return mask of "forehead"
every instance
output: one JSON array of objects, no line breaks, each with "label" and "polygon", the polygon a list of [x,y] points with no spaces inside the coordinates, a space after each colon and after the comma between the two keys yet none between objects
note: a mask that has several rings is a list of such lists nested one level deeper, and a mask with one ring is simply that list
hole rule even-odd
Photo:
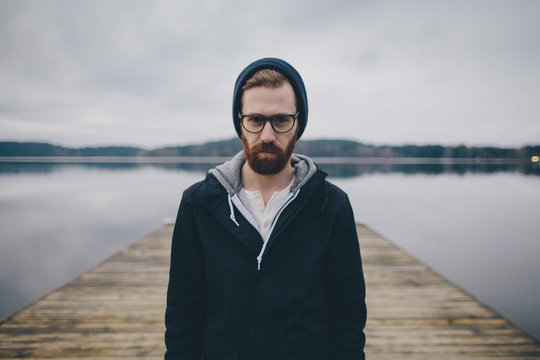
[{"label": "forehead", "polygon": [[265,115],[270,115],[278,113],[296,113],[296,97],[293,89],[290,83],[287,82],[278,87],[274,87],[260,86],[247,89],[242,93],[242,113],[257,113]]}]

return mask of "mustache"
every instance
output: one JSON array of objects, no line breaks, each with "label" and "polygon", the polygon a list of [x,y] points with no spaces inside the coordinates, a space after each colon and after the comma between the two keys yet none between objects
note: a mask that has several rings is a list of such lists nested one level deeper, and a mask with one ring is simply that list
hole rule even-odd
[{"label": "mustache", "polygon": [[255,146],[255,148],[253,150],[256,152],[269,152],[278,153],[281,151],[273,142],[271,143],[265,143],[263,142]]}]

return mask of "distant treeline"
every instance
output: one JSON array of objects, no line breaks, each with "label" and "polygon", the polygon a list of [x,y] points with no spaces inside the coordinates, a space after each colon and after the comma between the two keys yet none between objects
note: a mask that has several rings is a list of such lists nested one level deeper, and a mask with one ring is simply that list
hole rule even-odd
[{"label": "distant treeline", "polygon": [[[356,141],[340,140],[299,140],[295,152],[314,157],[403,157],[426,158],[487,158],[510,159],[530,159],[531,156],[540,155],[540,145],[517,148],[482,147],[428,145],[380,146],[365,144]],[[0,156],[8,156],[12,157],[23,156],[202,156],[232,156],[242,149],[241,141],[237,138],[225,140],[209,142],[202,144],[159,148],[151,150],[135,147],[114,146],[98,147],[71,148],[53,145],[48,143],[26,142],[0,142]]]}]

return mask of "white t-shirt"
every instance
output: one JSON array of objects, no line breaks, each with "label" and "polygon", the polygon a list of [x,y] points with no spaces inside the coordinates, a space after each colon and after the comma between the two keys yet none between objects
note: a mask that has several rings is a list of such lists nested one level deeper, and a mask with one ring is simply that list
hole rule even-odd
[{"label": "white t-shirt", "polygon": [[249,191],[243,188],[240,191],[238,195],[244,205],[253,216],[259,226],[258,230],[264,241],[266,241],[273,220],[282,206],[283,206],[286,201],[294,180],[294,177],[292,182],[284,189],[273,193],[266,206],[265,207],[261,191]]}]

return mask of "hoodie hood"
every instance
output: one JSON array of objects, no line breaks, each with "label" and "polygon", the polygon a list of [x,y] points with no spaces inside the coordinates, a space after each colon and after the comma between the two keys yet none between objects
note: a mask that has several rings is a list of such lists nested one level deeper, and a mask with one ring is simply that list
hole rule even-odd
[{"label": "hoodie hood", "polygon": [[[241,176],[241,169],[245,161],[245,156],[242,150],[230,160],[210,170],[209,173],[215,176],[230,196],[233,196],[239,192],[242,187]],[[297,154],[293,154],[290,159],[294,172],[294,179],[290,190],[291,194],[295,192],[299,189],[316,173],[317,167],[312,159],[304,155]]]}]

